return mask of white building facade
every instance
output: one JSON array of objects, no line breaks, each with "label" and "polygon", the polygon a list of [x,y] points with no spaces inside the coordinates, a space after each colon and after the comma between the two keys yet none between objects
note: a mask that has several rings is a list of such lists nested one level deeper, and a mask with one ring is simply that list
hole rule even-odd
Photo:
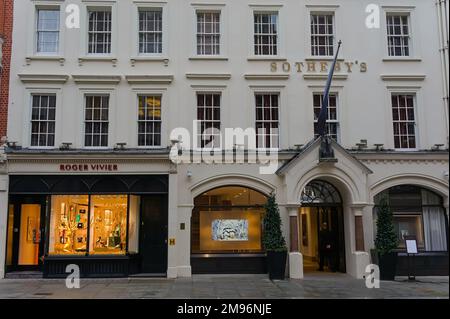
[{"label": "white building facade", "polygon": [[[447,2],[415,0],[379,0],[376,6],[369,6],[373,1],[350,0],[208,1],[23,0],[15,2],[8,124],[8,142],[0,159],[0,241],[0,276],[18,270],[39,269],[48,277],[64,276],[66,264],[80,264],[83,276],[123,276],[138,273],[175,277],[190,276],[196,273],[249,273],[266,271],[264,249],[261,242],[264,199],[275,192],[290,253],[289,270],[290,277],[299,277],[318,266],[319,234],[324,227],[333,234],[335,253],[328,267],[362,279],[374,246],[377,197],[384,193],[389,198],[399,239],[398,273],[405,272],[404,237],[415,236],[419,246],[418,270],[426,274],[448,274],[448,49],[446,21]],[[267,128],[258,132],[258,147],[277,149],[278,167],[268,174],[261,174],[262,162],[192,163],[173,163],[169,152],[174,146],[185,156],[190,153],[199,134],[194,130],[193,120],[203,129]],[[338,39],[343,41],[331,90],[327,128],[333,140],[334,161],[324,161],[319,158],[320,140],[315,139],[315,120],[322,105],[323,91]],[[247,147],[240,141],[220,145],[212,133],[197,148],[222,148],[230,155]],[[172,132],[184,127],[191,137]]]}]

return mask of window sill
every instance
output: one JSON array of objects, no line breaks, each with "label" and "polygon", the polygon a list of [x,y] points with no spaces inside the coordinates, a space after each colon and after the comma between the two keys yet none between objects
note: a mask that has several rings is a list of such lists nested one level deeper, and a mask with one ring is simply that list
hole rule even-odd
[{"label": "window sill", "polygon": [[[306,63],[307,62],[310,61],[333,61],[334,59],[334,57],[332,56],[312,56],[305,58]],[[342,58],[338,58],[337,61],[339,62],[343,62],[346,60]]]},{"label": "window sill", "polygon": [[195,56],[189,57],[189,60],[194,61],[228,61],[228,57],[222,56],[202,56],[198,55],[200,56]]},{"label": "window sill", "polygon": [[422,62],[422,59],[418,57],[386,57],[381,60],[384,62]]},{"label": "window sill", "polygon": [[29,65],[30,65],[32,61],[57,61],[63,66],[65,62],[65,58],[61,56],[57,55],[35,55],[31,56],[28,56],[24,59],[26,59],[26,64]]},{"label": "window sill", "polygon": [[272,61],[278,61],[283,62],[287,61],[287,58],[282,57],[278,56],[269,56],[265,55],[267,56],[251,56],[247,58],[247,61]]},{"label": "window sill", "polygon": [[104,56],[100,55],[94,55],[90,56],[87,56],[79,57],[78,60],[80,66],[82,66],[84,62],[110,62],[114,65],[112,66],[116,66],[118,60],[116,57],[105,55]]},{"label": "window sill", "polygon": [[134,67],[137,62],[162,62],[166,67],[169,63],[169,58],[164,56],[147,56],[143,55],[141,56],[137,56],[130,58],[131,65]]}]

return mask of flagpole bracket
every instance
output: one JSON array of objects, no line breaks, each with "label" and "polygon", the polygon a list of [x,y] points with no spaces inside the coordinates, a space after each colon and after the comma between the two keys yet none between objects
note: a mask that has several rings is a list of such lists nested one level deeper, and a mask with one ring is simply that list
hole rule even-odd
[{"label": "flagpole bracket", "polygon": [[321,136],[321,143],[319,151],[319,162],[322,163],[335,163],[338,161],[335,157],[334,151],[332,147],[332,140],[330,136]]}]

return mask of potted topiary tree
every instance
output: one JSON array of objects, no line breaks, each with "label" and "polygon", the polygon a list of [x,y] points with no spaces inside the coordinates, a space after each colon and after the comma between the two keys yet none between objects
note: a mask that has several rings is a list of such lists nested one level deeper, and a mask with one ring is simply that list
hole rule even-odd
[{"label": "potted topiary tree", "polygon": [[265,208],[266,213],[264,218],[263,233],[263,244],[267,254],[267,263],[270,280],[276,279],[281,280],[285,280],[285,274],[287,255],[287,246],[281,230],[281,220],[278,206],[274,194],[272,194],[268,199]]},{"label": "potted topiary tree", "polygon": [[380,270],[380,280],[395,280],[397,261],[397,252],[394,251],[398,246],[398,241],[393,222],[393,215],[389,206],[387,196],[382,196],[379,203],[377,221],[377,234],[375,242],[376,252],[378,256],[378,263]]}]

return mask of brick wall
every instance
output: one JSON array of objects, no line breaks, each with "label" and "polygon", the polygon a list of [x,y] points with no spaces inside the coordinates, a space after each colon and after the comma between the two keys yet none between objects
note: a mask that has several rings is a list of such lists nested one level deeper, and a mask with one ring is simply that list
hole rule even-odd
[{"label": "brick wall", "polygon": [[8,109],[9,87],[10,64],[11,52],[11,45],[13,22],[13,0],[0,0],[0,36],[3,41],[3,49],[2,68],[0,76],[0,138],[6,136],[7,122]]}]

